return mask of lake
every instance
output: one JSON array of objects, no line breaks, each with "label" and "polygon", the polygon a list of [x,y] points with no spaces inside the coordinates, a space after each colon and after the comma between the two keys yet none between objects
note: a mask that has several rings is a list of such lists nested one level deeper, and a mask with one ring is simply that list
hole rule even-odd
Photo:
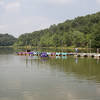
[{"label": "lake", "polygon": [[5,49],[0,48],[0,100],[100,100],[100,60],[98,60],[91,58],[78,58],[67,56],[69,57],[55,57],[43,59],[40,58],[35,56],[34,57],[18,56],[16,54],[14,50],[13,49],[9,49],[3,48]]}]

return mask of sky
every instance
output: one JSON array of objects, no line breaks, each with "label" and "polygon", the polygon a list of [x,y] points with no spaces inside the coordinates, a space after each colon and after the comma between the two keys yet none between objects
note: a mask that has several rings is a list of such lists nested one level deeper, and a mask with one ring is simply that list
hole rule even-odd
[{"label": "sky", "polygon": [[7,33],[11,34],[16,37],[17,37],[24,33],[27,33],[43,29],[50,27],[50,25],[57,24],[65,21],[69,19],[74,19],[76,17],[80,16],[84,16],[88,14],[92,14],[100,11],[100,0],[0,0],[0,33],[4,33],[3,34]]}]

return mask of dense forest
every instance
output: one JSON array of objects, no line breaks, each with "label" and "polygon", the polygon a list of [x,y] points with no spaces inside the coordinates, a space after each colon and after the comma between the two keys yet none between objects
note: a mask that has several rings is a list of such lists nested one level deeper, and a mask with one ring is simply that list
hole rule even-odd
[{"label": "dense forest", "polygon": [[11,46],[15,43],[17,39],[11,35],[7,34],[0,34],[0,46]]},{"label": "dense forest", "polygon": [[[78,17],[74,19],[70,20],[66,20],[66,21],[57,25],[52,25],[48,28],[43,30],[37,31],[31,33],[27,33],[23,34],[18,38],[16,43],[13,45],[20,46],[24,46],[28,45],[32,46],[49,47],[61,47],[59,46],[68,47],[89,47],[91,46],[93,48],[100,48],[100,12],[97,12],[99,13],[84,16]],[[0,45],[12,45],[16,40],[15,38],[6,34],[4,37],[1,34],[0,37]]]},{"label": "dense forest", "polygon": [[70,46],[75,47],[86,47],[88,46],[89,48],[90,44],[93,48],[100,48],[100,12],[98,12],[98,13],[90,15],[89,15],[78,17],[72,20],[67,20],[64,22],[57,25],[52,25],[48,28],[43,30],[37,31],[30,33],[26,33],[21,35],[18,39],[16,43],[16,45],[22,46],[29,45],[33,46],[50,47],[57,47],[62,46],[66,47]]}]

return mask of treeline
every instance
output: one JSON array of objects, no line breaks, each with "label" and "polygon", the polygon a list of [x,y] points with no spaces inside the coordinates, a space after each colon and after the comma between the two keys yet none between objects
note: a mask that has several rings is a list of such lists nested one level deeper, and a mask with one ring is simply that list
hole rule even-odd
[{"label": "treeline", "polygon": [[23,34],[19,37],[17,43],[16,41],[16,45],[22,46],[29,45],[34,46],[49,47],[53,47],[66,46],[83,47],[90,46],[90,45],[95,48],[99,48],[100,46],[100,12],[98,12],[98,13],[90,15],[79,17],[76,18],[72,20],[68,20],[63,23],[57,24],[59,25],[54,25],[50,26],[50,28],[38,31],[37,31],[30,33]]},{"label": "treeline", "polygon": [[14,45],[14,43],[18,40],[16,38],[11,35],[7,34],[0,34],[0,46],[10,46]]},{"label": "treeline", "polygon": [[57,25],[51,25],[50,28],[44,29],[45,30],[36,31],[31,33],[27,33],[23,34],[20,36],[19,37],[16,43],[15,44],[15,45],[20,46],[30,45],[33,46],[50,47],[57,47],[62,46],[69,47],[67,46],[80,47],[90,47],[90,46],[94,48],[100,48],[100,12],[98,12],[98,13],[90,15],[78,17],[72,20],[68,20],[64,22]]}]

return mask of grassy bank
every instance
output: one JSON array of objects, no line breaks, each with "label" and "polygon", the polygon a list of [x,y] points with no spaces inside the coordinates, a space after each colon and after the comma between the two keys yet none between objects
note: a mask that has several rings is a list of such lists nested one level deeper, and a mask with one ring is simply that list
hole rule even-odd
[{"label": "grassy bank", "polygon": [[[19,49],[25,50],[29,49],[35,51],[53,51],[66,52],[75,52],[75,48],[77,47],[40,47],[36,46],[38,47],[32,46],[14,46],[14,48]],[[89,53],[90,52],[96,52],[96,49],[94,48],[86,48],[78,47],[78,51],[81,52]]]},{"label": "grassy bank", "polygon": [[0,48],[13,48],[13,46],[0,46]]},{"label": "grassy bank", "polygon": [[[44,52],[48,51],[57,52],[55,51],[60,52],[75,52],[75,48],[77,47],[71,47],[73,46],[69,47],[40,47],[36,46],[38,47],[32,46],[0,46],[0,48],[13,48],[15,50],[25,51],[25,50],[29,49],[33,51],[46,51]],[[78,51],[81,52],[89,53],[90,52],[96,52],[96,48],[86,48],[78,47]]]}]

